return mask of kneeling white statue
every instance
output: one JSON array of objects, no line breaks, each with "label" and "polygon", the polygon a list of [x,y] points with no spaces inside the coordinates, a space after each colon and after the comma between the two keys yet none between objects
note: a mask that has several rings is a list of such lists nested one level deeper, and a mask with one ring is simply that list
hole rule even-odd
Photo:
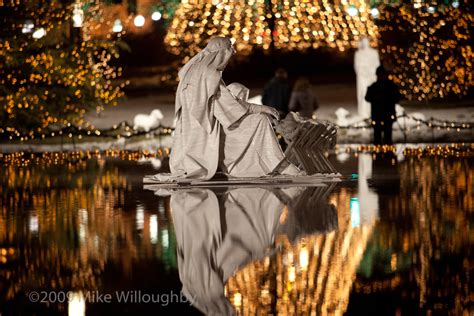
[{"label": "kneeling white statue", "polygon": [[279,118],[278,113],[274,108],[247,102],[248,89],[238,83],[227,87],[222,80],[222,73],[235,51],[229,38],[218,37],[210,40],[207,47],[190,60],[179,72],[179,83],[176,94],[175,112],[176,124],[170,156],[170,166],[171,174],[156,174],[153,179],[159,181],[177,181],[185,179],[210,180],[219,168],[226,176],[237,177],[257,177],[273,174],[299,174],[300,170],[291,164],[280,164],[285,158],[271,124],[270,117]]}]

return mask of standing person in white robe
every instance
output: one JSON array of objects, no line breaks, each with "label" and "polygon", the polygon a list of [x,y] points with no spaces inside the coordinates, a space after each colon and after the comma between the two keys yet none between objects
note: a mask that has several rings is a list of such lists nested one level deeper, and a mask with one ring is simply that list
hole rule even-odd
[{"label": "standing person in white robe", "polygon": [[371,113],[371,106],[365,99],[367,88],[376,81],[376,70],[380,63],[379,55],[376,49],[371,48],[368,38],[362,38],[359,43],[359,47],[354,56],[354,67],[357,78],[357,91],[358,113],[362,118],[369,118]]},{"label": "standing person in white robe", "polygon": [[235,177],[259,177],[273,173],[296,174],[300,171],[291,164],[283,170],[274,170],[285,158],[271,125],[270,115],[278,119],[278,112],[271,107],[253,104],[237,98],[230,92],[222,80],[222,73],[235,51],[229,38],[217,37],[210,40],[207,47],[190,60],[179,72],[180,81],[177,89],[175,111],[176,124],[170,158],[170,166],[171,174],[157,174],[154,178],[160,181],[165,181],[185,179],[198,179],[207,180],[211,179],[219,168],[227,175]]}]

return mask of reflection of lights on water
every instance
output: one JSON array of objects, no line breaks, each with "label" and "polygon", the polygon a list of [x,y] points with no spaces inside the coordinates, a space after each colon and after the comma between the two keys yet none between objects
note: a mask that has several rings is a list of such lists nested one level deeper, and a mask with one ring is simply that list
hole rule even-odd
[{"label": "reflection of lights on water", "polygon": [[69,292],[68,295],[68,315],[71,316],[80,316],[85,315],[86,304],[84,295],[80,292]]},{"label": "reflection of lights on water", "polygon": [[280,224],[284,224],[285,223],[288,216],[288,208],[289,207],[285,206],[284,207],[279,218],[279,222]]},{"label": "reflection of lights on water", "polygon": [[79,209],[79,217],[80,223],[87,224],[88,224],[88,213],[86,209]]},{"label": "reflection of lights on water", "polygon": [[360,225],[361,218],[360,217],[360,206],[359,199],[357,198],[351,198],[350,202],[350,206],[351,222],[352,227],[359,227]]},{"label": "reflection of lights on water", "polygon": [[156,244],[158,241],[158,216],[156,215],[151,215],[150,218],[149,231],[150,229],[150,240],[152,244]]},{"label": "reflection of lights on water", "polygon": [[38,231],[39,224],[38,221],[38,216],[36,215],[31,215],[29,218],[29,229],[31,233],[37,233]]},{"label": "reflection of lights on water", "polygon": [[296,278],[296,271],[294,266],[290,266],[288,272],[288,278],[289,282],[294,282]]},{"label": "reflection of lights on water", "polygon": [[143,205],[137,205],[136,214],[136,226],[137,230],[142,230],[144,227],[144,209]]},{"label": "reflection of lights on water", "polygon": [[79,240],[84,243],[86,241],[87,235],[87,227],[85,225],[81,224],[79,228]]},{"label": "reflection of lights on water", "polygon": [[391,259],[391,270],[394,271],[396,270],[397,266],[397,254],[392,254]]},{"label": "reflection of lights on water", "polygon": [[300,252],[299,257],[299,263],[302,270],[304,271],[307,269],[309,262],[309,256],[308,251],[306,247],[303,247]]},{"label": "reflection of lights on water", "polygon": [[80,209],[78,213],[79,213],[79,238],[81,242],[85,242],[85,241],[87,237],[87,232],[88,218],[88,214],[86,209]]},{"label": "reflection of lights on water", "polygon": [[169,246],[169,237],[168,228],[167,230],[166,228],[162,230],[162,244],[164,248],[168,248]]},{"label": "reflection of lights on water", "polygon": [[291,265],[293,262],[293,254],[290,250],[286,255],[286,256],[283,257],[283,264],[286,265]]},{"label": "reflection of lights on water", "polygon": [[5,248],[1,248],[0,251],[0,263],[4,263],[3,264],[7,263],[8,259],[7,260],[7,255],[13,255],[15,251],[13,248],[8,248],[10,249]]},{"label": "reflection of lights on water", "polygon": [[236,307],[240,307],[242,303],[242,297],[240,293],[235,293],[233,296],[233,302]]},{"label": "reflection of lights on water", "polygon": [[267,268],[269,267],[270,263],[270,259],[269,257],[265,257],[264,262],[264,267]]},{"label": "reflection of lights on water", "polygon": [[164,200],[162,199],[160,199],[158,205],[158,211],[160,214],[164,214],[165,212]]}]

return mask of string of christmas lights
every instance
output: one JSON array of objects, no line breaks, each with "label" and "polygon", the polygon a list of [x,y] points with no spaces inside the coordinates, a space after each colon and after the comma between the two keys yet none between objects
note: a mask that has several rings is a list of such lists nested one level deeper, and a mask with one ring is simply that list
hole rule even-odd
[{"label": "string of christmas lights", "polygon": [[[469,130],[474,128],[474,123],[470,122],[462,122],[450,121],[442,120],[434,118],[430,118],[430,120],[425,120],[406,114],[401,114],[396,117],[399,123],[402,122],[403,123],[401,119],[405,118],[410,120],[417,121],[417,127],[404,126],[400,125],[403,131],[409,131],[413,129],[420,129],[422,124],[430,128],[439,130],[444,129],[448,131],[455,130],[459,132],[462,130]],[[372,128],[372,125],[376,125],[376,121],[370,119],[366,119],[354,123],[350,125],[343,126],[339,126],[339,128],[344,129],[365,129]]]},{"label": "string of christmas lights", "polygon": [[[406,157],[423,157],[427,156],[450,157],[467,158],[474,157],[474,143],[452,143],[454,144],[439,145],[432,145],[409,147],[403,149],[403,155]],[[375,155],[391,153],[396,154],[398,149],[393,145],[370,145],[348,146],[342,149],[339,145],[336,145],[335,152],[336,155],[342,152],[357,155],[361,153],[370,153]]]},{"label": "string of christmas lights", "polygon": [[59,129],[53,130],[39,134],[33,134],[29,137],[25,137],[16,134],[16,131],[6,128],[7,129],[0,128],[0,135],[5,134],[4,139],[25,141],[37,139],[43,139],[52,138],[57,136],[82,139],[83,137],[92,136],[107,138],[115,138],[115,139],[136,137],[150,134],[164,136],[172,134],[173,129],[169,127],[160,126],[153,128],[148,131],[138,130],[134,130],[132,125],[125,121],[105,129],[98,129],[91,126],[85,127],[74,125],[69,123]]},{"label": "string of christmas lights", "polygon": [[[12,141],[25,141],[37,139],[43,139],[52,138],[57,136],[82,139],[83,137],[94,136],[119,139],[122,138],[129,138],[146,135],[151,135],[165,136],[170,135],[173,131],[173,127],[159,126],[147,131],[134,130],[132,125],[125,121],[122,122],[106,129],[98,129],[88,125],[84,127],[69,123],[58,129],[45,131],[37,134],[30,134],[30,136],[23,136],[14,129],[8,128],[0,128],[0,139],[4,139]],[[437,130],[452,131],[460,132],[474,129],[474,123],[470,122],[463,122],[449,121],[432,118],[429,120],[420,119],[406,114],[396,116],[399,121],[401,130],[407,132],[415,129],[420,130],[422,125],[429,128]],[[342,129],[370,129],[376,122],[367,119],[344,126],[338,126]],[[403,119],[407,119],[418,122],[416,126],[403,126]]]},{"label": "string of christmas lights", "polygon": [[152,151],[144,150],[140,151],[118,150],[109,150],[101,151],[97,150],[85,151],[55,152],[34,153],[20,152],[5,154],[0,153],[0,164],[22,166],[28,166],[32,164],[45,166],[54,165],[58,165],[77,162],[86,161],[93,158],[101,159],[102,158],[115,158],[130,161],[137,161],[143,158],[156,158],[160,159],[169,156],[170,152],[170,148],[161,148],[156,151]]},{"label": "string of christmas lights", "polygon": [[[152,158],[163,159],[169,156],[171,149],[166,146],[155,151],[145,150],[138,151],[111,149],[103,151],[95,150],[56,152],[33,153],[29,152],[17,152],[5,154],[0,153],[0,164],[20,166],[28,166],[32,164],[45,166],[56,165],[85,161],[94,158],[115,158],[130,161],[137,161],[144,158]],[[403,155],[406,157],[440,157],[469,158],[474,157],[474,144],[469,144],[461,143],[459,144],[434,145],[411,147],[403,149]],[[397,151],[396,147],[392,145],[362,145],[355,147],[345,147],[344,152],[356,156],[361,153],[372,153],[375,160],[379,154],[396,153]],[[334,154],[342,152],[338,145]]]}]

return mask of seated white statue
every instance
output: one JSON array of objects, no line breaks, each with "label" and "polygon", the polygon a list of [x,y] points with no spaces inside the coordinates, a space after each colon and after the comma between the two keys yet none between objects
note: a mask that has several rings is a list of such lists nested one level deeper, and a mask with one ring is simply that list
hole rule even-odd
[{"label": "seated white statue", "polygon": [[271,125],[270,116],[278,119],[278,112],[273,108],[267,106],[247,103],[248,89],[239,84],[231,85],[234,95],[222,81],[222,73],[235,51],[229,38],[217,37],[210,40],[206,48],[191,59],[179,72],[180,81],[177,89],[175,109],[176,124],[170,156],[170,166],[171,174],[158,174],[153,178],[159,181],[174,181],[182,179],[195,179],[210,180],[219,169],[225,174],[232,177],[258,177],[276,173],[285,174],[299,174],[298,168],[290,164],[282,170],[275,170],[285,158]]}]

